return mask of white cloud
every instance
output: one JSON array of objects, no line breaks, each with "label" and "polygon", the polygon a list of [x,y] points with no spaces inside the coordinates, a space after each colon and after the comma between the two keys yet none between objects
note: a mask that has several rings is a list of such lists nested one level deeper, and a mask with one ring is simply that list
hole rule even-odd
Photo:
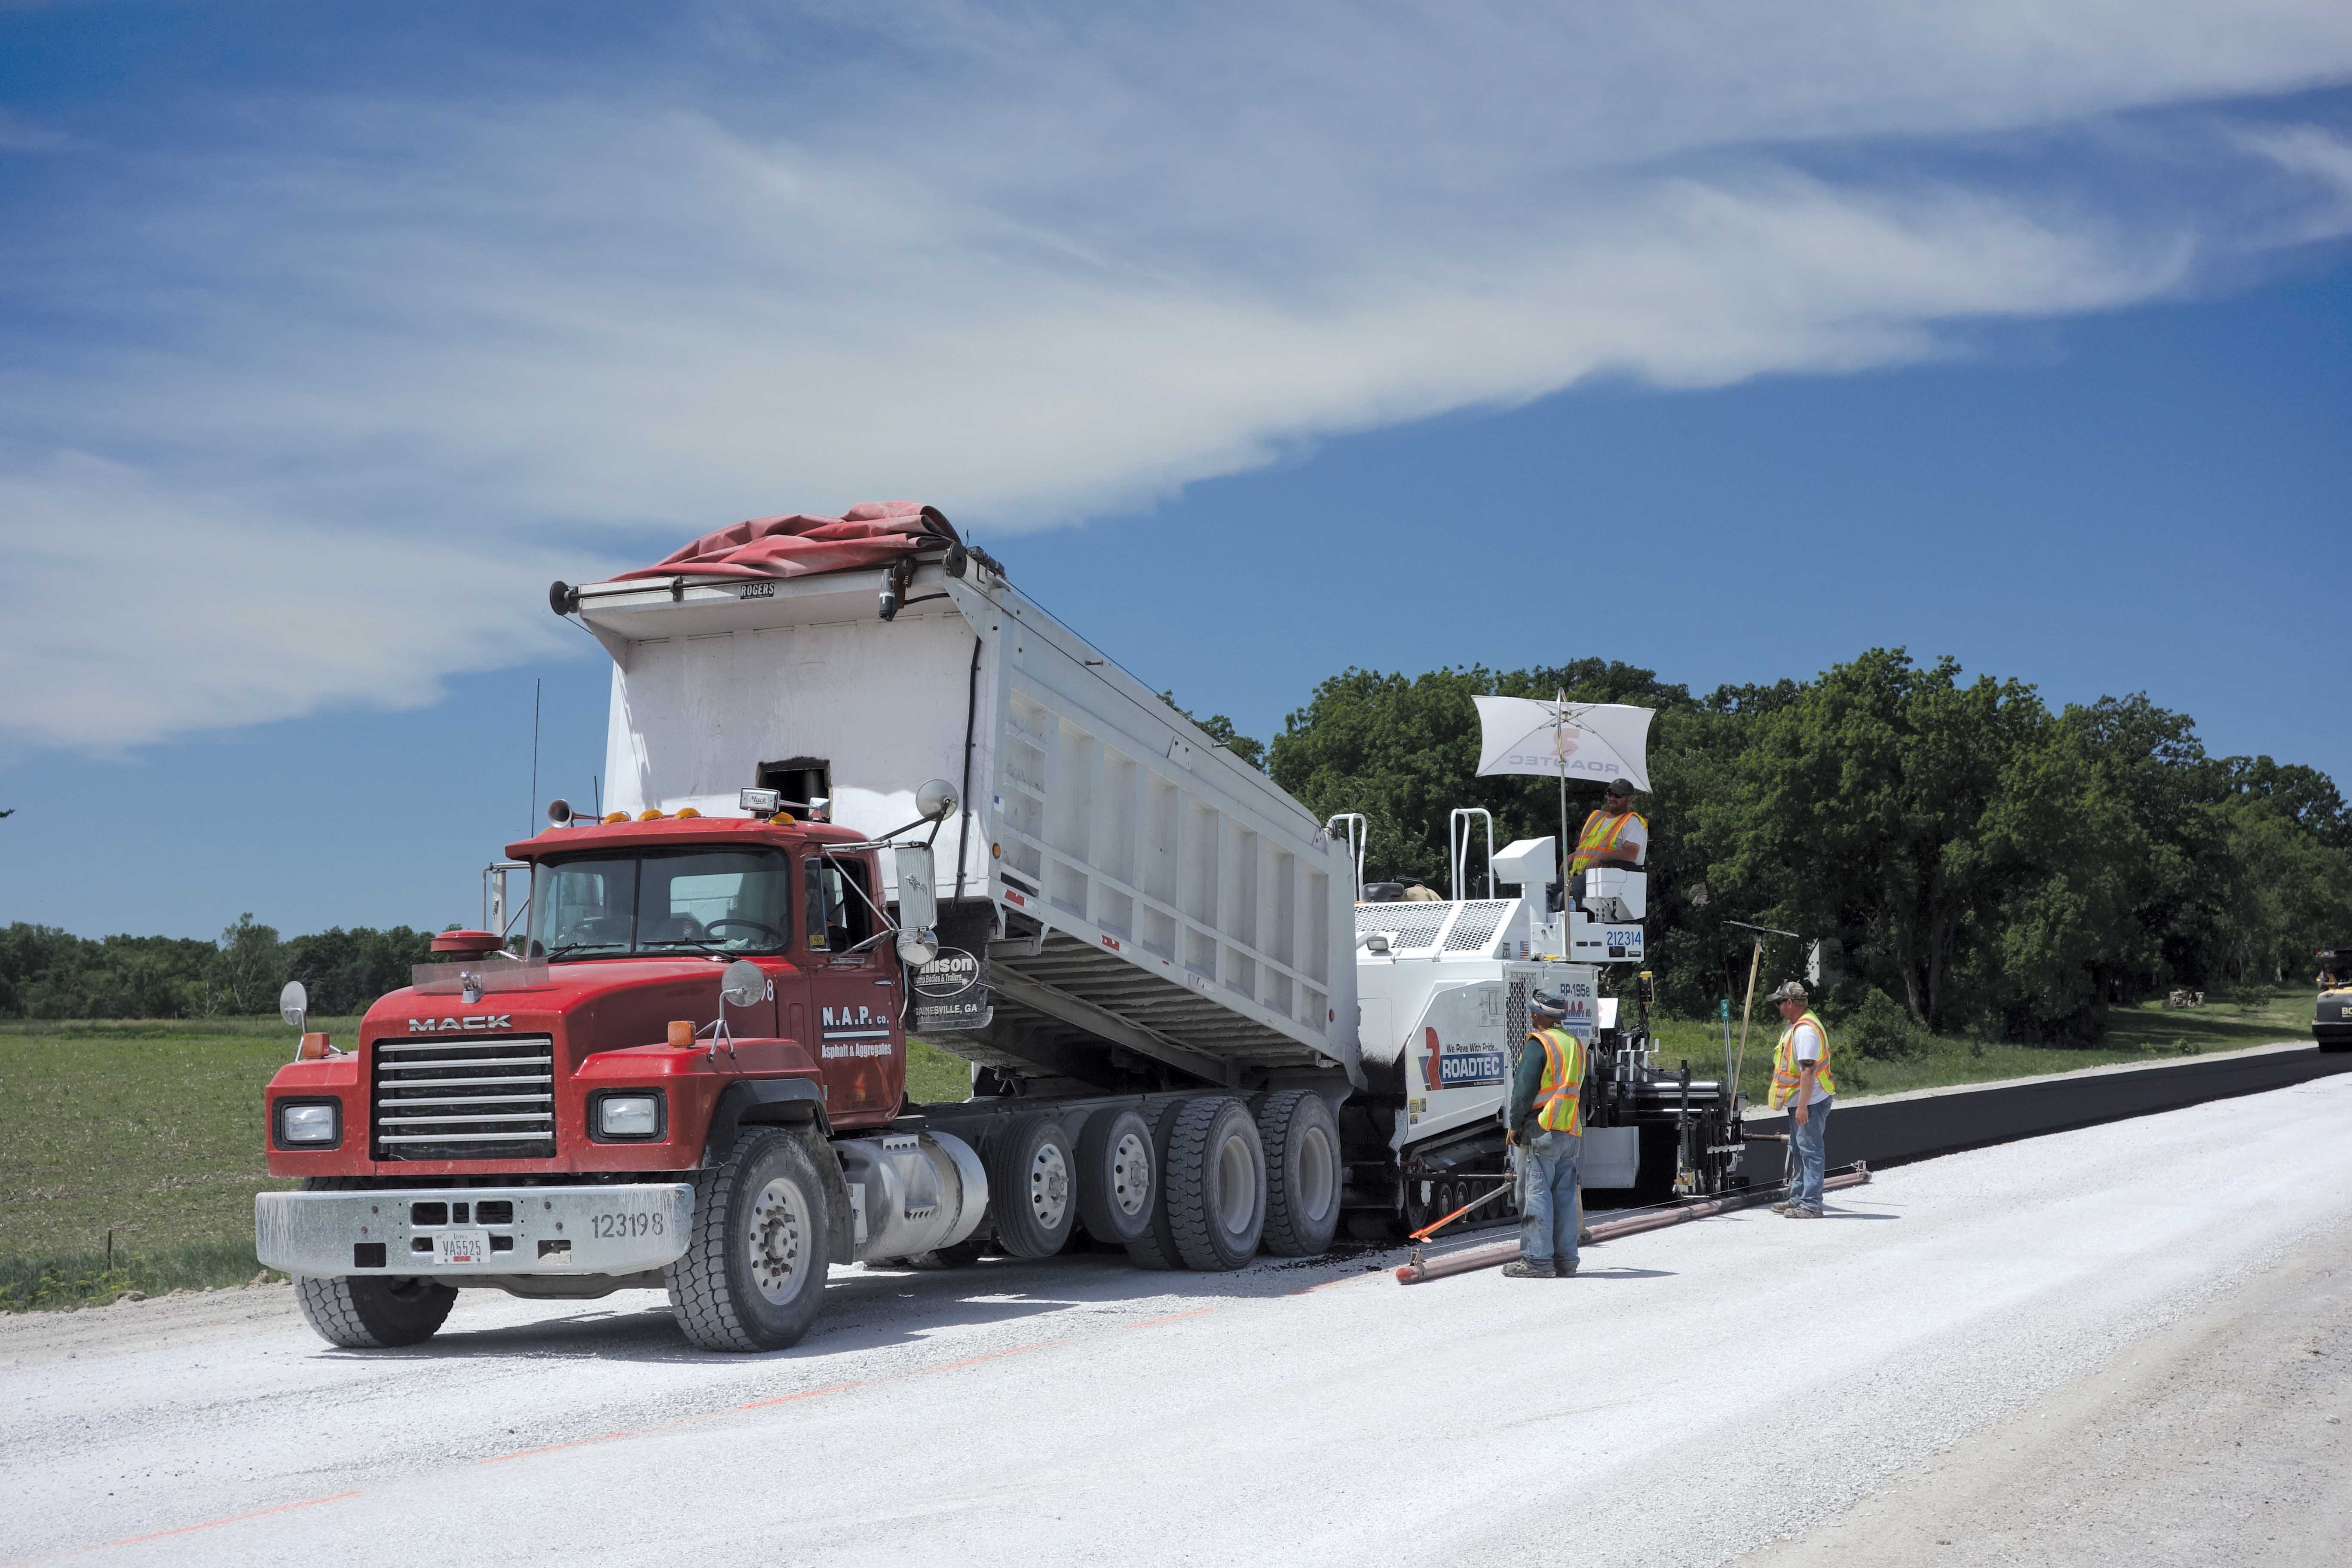
[{"label": "white cloud", "polygon": [[[664,85],[452,108],[415,99],[271,102],[253,110],[272,131],[229,151],[144,155],[128,206],[106,192],[65,213],[18,271],[33,307],[91,322],[0,367],[0,532],[21,571],[2,648],[44,671],[0,696],[0,726],[52,744],[114,743],[345,703],[429,700],[436,677],[545,650],[544,581],[607,568],[620,530],[668,541],[759,510],[916,495],[997,533],[1132,504],[1322,437],[1466,407],[1509,405],[1606,374],[1675,387],[1886,364],[1944,352],[1950,323],[2109,309],[2189,288],[2214,257],[2344,233],[2343,142],[2323,129],[2212,124],[2167,132],[2168,203],[2108,200],[2085,159],[2132,160],[2131,138],[2055,160],[2016,157],[2115,110],[2292,90],[2352,71],[2352,13],[2336,5],[1759,7],[1733,5],[1531,15],[1525,6],[1305,6],[1236,24],[1089,10],[1076,22],[916,7],[890,12],[879,64],[795,64],[807,23],[746,6],[712,14],[722,54],[643,73]],[[120,644],[89,634],[100,596],[77,585],[131,535],[193,563],[202,597]],[[365,612],[336,612],[311,582],[381,584]],[[2252,161],[2274,176],[2257,196],[2237,176]]]},{"label": "white cloud", "polygon": [[[215,494],[176,494],[122,465],[68,452],[0,476],[0,518],[7,519],[9,570],[0,577],[0,668],[8,670],[8,720],[18,731],[50,743],[109,749],[177,732],[278,719],[331,699],[406,708],[436,700],[439,676],[564,653],[583,635],[562,626],[544,607],[547,582],[583,560],[505,546],[474,550],[444,536],[424,546],[396,537],[289,523]],[[536,599],[542,608],[534,619],[512,612]]]}]

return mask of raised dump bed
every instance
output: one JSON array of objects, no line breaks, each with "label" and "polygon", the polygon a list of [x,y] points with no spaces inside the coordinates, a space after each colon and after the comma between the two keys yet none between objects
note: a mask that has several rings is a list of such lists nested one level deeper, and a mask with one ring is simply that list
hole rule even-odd
[{"label": "raised dump bed", "polygon": [[942,939],[971,955],[987,999],[916,1011],[916,1031],[1005,1078],[1093,1088],[1178,1087],[1195,1082],[1254,1089],[1310,1076],[1362,1084],[1358,1057],[1352,864],[1311,813],[1024,595],[982,554],[952,545],[895,564],[757,580],[681,573],[582,586],[577,611],[614,658],[605,805],[614,811],[741,816],[744,788],[774,788],[854,829],[877,836],[916,820],[915,792],[929,779],[955,781],[964,805],[937,837]]}]

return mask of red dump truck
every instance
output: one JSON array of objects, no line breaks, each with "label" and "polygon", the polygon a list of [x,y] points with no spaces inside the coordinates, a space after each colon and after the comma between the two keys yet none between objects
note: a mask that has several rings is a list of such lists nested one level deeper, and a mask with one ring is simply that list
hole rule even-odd
[{"label": "red dump truck", "polygon": [[[351,1043],[310,1035],[265,1097],[269,1169],[301,1188],[257,1195],[257,1256],[290,1275],[311,1325],[345,1347],[410,1344],[437,1331],[461,1287],[570,1300],[664,1288],[688,1339],[712,1350],[759,1351],[793,1344],[816,1312],[829,1266],[855,1261],[1052,1256],[1083,1231],[1152,1268],[1234,1269],[1257,1253],[1318,1255],[1339,1229],[1379,1237],[1504,1180],[1499,1106],[1535,985],[1593,998],[1595,966],[1563,961],[1590,948],[1639,963],[1640,873],[1591,907],[1548,908],[1559,861],[1548,838],[1490,858],[1521,894],[1416,905],[1358,901],[1362,870],[1347,840],[1023,595],[929,508],[880,507],[737,525],[643,573],[551,592],[551,607],[595,635],[614,660],[604,813],[552,818],[489,872],[530,876],[513,919],[487,893],[481,929],[443,932],[412,984],[376,1002]],[[1651,1085],[1646,1037],[1591,1010],[1570,1019],[1636,1094],[1596,1095],[1597,1121],[1622,1106],[1621,1185],[1694,1162],[1724,1179],[1712,1084]],[[909,1031],[971,1063],[970,1098],[918,1106],[906,1094]],[[1639,1117],[1671,1128],[1658,1150],[1636,1136]]]}]

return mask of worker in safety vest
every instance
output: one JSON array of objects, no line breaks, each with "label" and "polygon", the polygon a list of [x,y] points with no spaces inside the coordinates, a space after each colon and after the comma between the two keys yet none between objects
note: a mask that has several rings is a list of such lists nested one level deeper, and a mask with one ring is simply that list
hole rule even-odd
[{"label": "worker in safety vest", "polygon": [[1582,1039],[1564,1027],[1567,1005],[1558,995],[1538,991],[1530,998],[1532,1029],[1515,1076],[1507,1115],[1506,1141],[1518,1151],[1524,1196],[1519,1258],[1502,1270],[1513,1278],[1567,1278],[1577,1271],[1579,1230],[1576,1170],[1581,1144],[1580,1091],[1587,1061]]},{"label": "worker in safety vest", "polygon": [[1594,867],[1612,867],[1628,869],[1638,868],[1646,855],[1647,821],[1632,808],[1634,788],[1631,782],[1622,777],[1610,782],[1602,807],[1591,813],[1584,822],[1573,852],[1570,868],[1571,875],[1580,874]]},{"label": "worker in safety vest", "polygon": [[1775,1110],[1788,1106],[1791,1121],[1788,1196],[1773,1209],[1790,1218],[1822,1218],[1826,1149],[1826,1128],[1835,1088],[1830,1043],[1825,1026],[1809,1008],[1805,986],[1790,979],[1770,994],[1787,1026],[1775,1048],[1769,1105]]}]

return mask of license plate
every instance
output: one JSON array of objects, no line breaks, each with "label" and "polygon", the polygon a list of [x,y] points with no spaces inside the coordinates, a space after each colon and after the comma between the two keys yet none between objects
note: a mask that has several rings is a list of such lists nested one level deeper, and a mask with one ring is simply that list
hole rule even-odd
[{"label": "license plate", "polygon": [[483,1230],[457,1230],[439,1233],[435,1237],[436,1262],[443,1265],[460,1264],[478,1264],[487,1261],[490,1251],[489,1234]]}]

